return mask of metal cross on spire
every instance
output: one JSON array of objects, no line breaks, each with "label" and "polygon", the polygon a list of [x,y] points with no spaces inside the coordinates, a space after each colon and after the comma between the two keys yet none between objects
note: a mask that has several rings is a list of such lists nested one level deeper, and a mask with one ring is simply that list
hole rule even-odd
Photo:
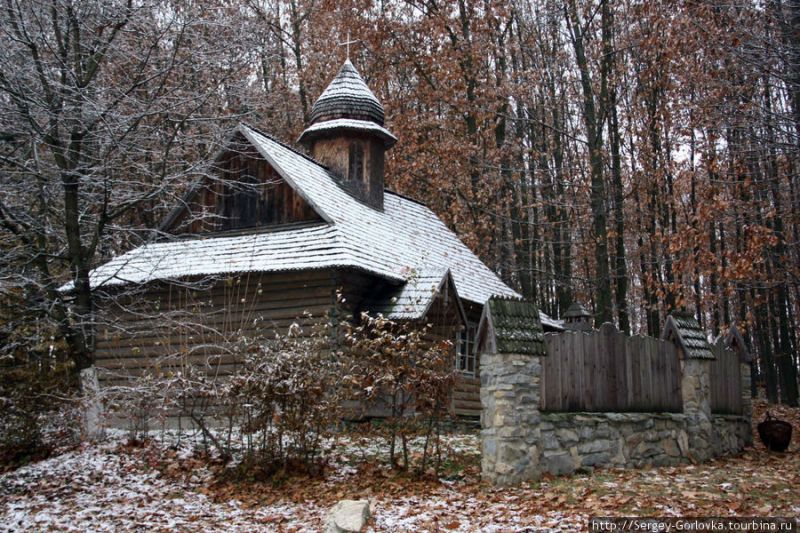
[{"label": "metal cross on spire", "polygon": [[354,44],[360,41],[356,40],[350,40],[350,32],[348,29],[347,36],[347,40],[344,42],[338,44],[341,46],[346,46],[346,52],[348,61],[350,58],[350,44]]}]

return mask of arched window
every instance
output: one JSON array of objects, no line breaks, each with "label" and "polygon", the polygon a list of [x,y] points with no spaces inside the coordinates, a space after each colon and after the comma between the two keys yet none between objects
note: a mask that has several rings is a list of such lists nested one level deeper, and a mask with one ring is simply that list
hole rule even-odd
[{"label": "arched window", "polygon": [[349,157],[348,178],[351,183],[360,183],[363,181],[364,149],[362,143],[358,141],[355,141],[350,143],[349,152]]}]

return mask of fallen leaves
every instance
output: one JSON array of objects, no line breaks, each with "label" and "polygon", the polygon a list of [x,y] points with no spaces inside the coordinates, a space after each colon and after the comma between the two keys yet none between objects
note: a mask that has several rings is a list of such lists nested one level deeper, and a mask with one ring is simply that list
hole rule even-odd
[{"label": "fallen leaves", "polygon": [[[343,457],[326,478],[296,477],[277,483],[233,483],[221,476],[222,465],[200,455],[183,453],[151,442],[143,445],[90,445],[0,476],[0,523],[10,524],[9,531],[86,529],[98,525],[119,531],[133,531],[145,524],[154,531],[167,530],[166,523],[184,531],[320,531],[326,510],[340,499],[370,499],[375,509],[370,531],[510,531],[547,528],[581,531],[593,516],[800,516],[800,456],[796,435],[794,445],[784,454],[770,453],[759,443],[740,456],[723,458],[704,464],[634,470],[598,469],[585,476],[549,477],[521,488],[494,488],[480,482],[476,451],[479,439],[475,436],[454,435],[460,450],[449,458],[458,474],[445,482],[429,478],[420,479],[387,469],[364,453],[351,465]],[[799,431],[800,409],[771,408],[773,415],[792,422]],[[757,401],[755,420],[760,421],[766,405]]]}]

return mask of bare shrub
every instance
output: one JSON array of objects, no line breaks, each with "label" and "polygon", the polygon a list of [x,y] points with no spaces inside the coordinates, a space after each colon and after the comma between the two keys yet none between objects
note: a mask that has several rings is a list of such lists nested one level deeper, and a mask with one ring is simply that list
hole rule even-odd
[{"label": "bare shrub", "polygon": [[215,378],[208,364],[184,364],[177,370],[163,371],[156,367],[107,394],[107,403],[114,413],[127,421],[132,439],[141,440],[157,425],[164,425],[170,416],[175,420],[187,420],[201,434],[208,448],[212,448],[226,461],[238,455],[242,458],[242,473],[249,475],[270,476],[291,471],[318,473],[323,463],[322,444],[334,431],[341,417],[341,383],[346,359],[337,351],[333,328],[327,320],[322,320],[305,329],[295,322],[285,333],[278,333],[268,340],[238,339],[225,342],[221,350],[242,353],[242,362],[232,374],[223,378]]},{"label": "bare shrub", "polygon": [[231,381],[229,393],[244,409],[242,431],[247,437],[245,447],[245,458],[268,474],[300,469],[315,474],[323,463],[322,443],[332,435],[341,417],[343,354],[335,350],[332,327],[328,321],[321,321],[306,332],[295,322],[285,335],[278,335],[247,356],[242,372],[237,373]]},{"label": "bare shrub", "polygon": [[[242,363],[230,376],[214,379],[206,365],[184,365],[179,372],[147,373],[120,391],[127,397],[115,399],[116,410],[128,419],[133,438],[142,438],[151,424],[170,415],[189,420],[192,426],[201,432],[204,442],[224,459],[242,458],[237,471],[242,477],[272,478],[299,472],[319,474],[326,461],[324,444],[335,435],[346,412],[343,405],[357,403],[362,415],[372,413],[382,417],[377,426],[386,438],[391,466],[421,474],[432,466],[439,470],[439,461],[430,460],[437,453],[442,421],[452,415],[449,408],[455,377],[453,343],[435,338],[429,325],[396,322],[363,314],[358,324],[346,321],[336,327],[326,318],[304,328],[297,322],[268,340],[238,339],[219,349],[243,353]],[[422,439],[422,458],[414,462],[410,452],[410,440]]]},{"label": "bare shrub", "polygon": [[59,364],[30,363],[0,368],[0,467],[14,467],[34,459],[45,457],[56,447],[77,442],[80,434],[77,412],[77,381],[71,364]]},{"label": "bare shrub", "polygon": [[[457,375],[454,364],[454,349],[451,341],[436,339],[432,332],[432,325],[392,321],[380,315],[374,317],[364,312],[358,325],[344,323],[347,346],[354,363],[347,381],[359,394],[365,410],[385,417],[380,426],[385,429],[391,467],[408,469],[412,466],[409,455],[409,440],[415,437],[423,436],[423,451],[421,459],[414,469],[417,474],[423,474],[428,467],[432,448],[438,446],[442,420],[451,417],[450,402],[451,394]],[[402,463],[398,459],[396,445],[399,440]],[[439,461],[435,465],[438,472]]]}]

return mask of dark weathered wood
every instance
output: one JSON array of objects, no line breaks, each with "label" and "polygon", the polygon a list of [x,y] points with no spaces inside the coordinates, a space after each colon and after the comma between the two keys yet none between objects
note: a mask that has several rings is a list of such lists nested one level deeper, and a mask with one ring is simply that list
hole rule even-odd
[{"label": "dark weathered wood", "polygon": [[[100,323],[95,348],[95,355],[102,385],[124,381],[124,375],[135,376],[148,372],[177,369],[186,364],[206,365],[211,375],[226,375],[233,371],[243,356],[235,357],[224,348],[226,339],[243,336],[253,339],[269,339],[296,322],[307,331],[336,305],[336,277],[330,272],[312,272],[305,282],[296,273],[243,275],[221,280],[211,287],[200,290],[163,283],[153,283],[140,294],[120,297],[99,309]],[[310,312],[314,318],[303,317]]]},{"label": "dark weathered wood", "polygon": [[[149,284],[136,294],[118,295],[99,308],[100,321],[95,346],[95,354],[101,386],[129,386],[132,380],[144,375],[166,375],[184,370],[189,366],[203,369],[212,378],[230,376],[244,361],[244,354],[231,352],[226,346],[226,339],[244,337],[255,342],[265,342],[297,322],[308,333],[314,324],[327,315],[334,322],[359,313],[365,295],[376,287],[376,280],[366,274],[343,270],[298,273],[246,274],[220,278],[216,283],[199,288],[159,283]],[[434,300],[424,321],[433,325],[425,339],[430,342],[454,341],[463,321],[456,299],[449,292]],[[479,377],[464,376],[458,380],[453,390],[450,408],[456,415],[477,417],[481,414]],[[337,292],[341,293],[343,300],[337,299]]]},{"label": "dark weathered wood", "polygon": [[277,173],[260,155],[252,145],[239,138],[240,143],[235,145],[218,160],[215,168],[218,178],[206,180],[187,201],[187,208],[182,211],[165,230],[176,234],[193,233],[206,233],[216,231],[259,227],[296,222],[315,221],[322,220],[309,204],[287,183]]},{"label": "dark weathered wood", "polygon": [[542,363],[541,409],[545,411],[580,411],[601,412],[605,411],[678,412],[682,409],[680,390],[680,372],[678,356],[673,345],[659,339],[644,337],[628,337],[612,327],[604,326],[601,330],[592,332],[569,332],[545,335],[548,352]]},{"label": "dark weathered wood", "polygon": [[453,393],[453,406],[455,414],[459,416],[475,417],[479,417],[482,409],[480,399],[480,379],[467,376],[460,376],[456,382]]},{"label": "dark weathered wood", "polygon": [[741,389],[740,360],[739,356],[735,351],[725,348],[723,340],[721,338],[711,347],[716,359],[710,362],[711,409],[713,413],[726,414],[742,414],[742,396]]}]

